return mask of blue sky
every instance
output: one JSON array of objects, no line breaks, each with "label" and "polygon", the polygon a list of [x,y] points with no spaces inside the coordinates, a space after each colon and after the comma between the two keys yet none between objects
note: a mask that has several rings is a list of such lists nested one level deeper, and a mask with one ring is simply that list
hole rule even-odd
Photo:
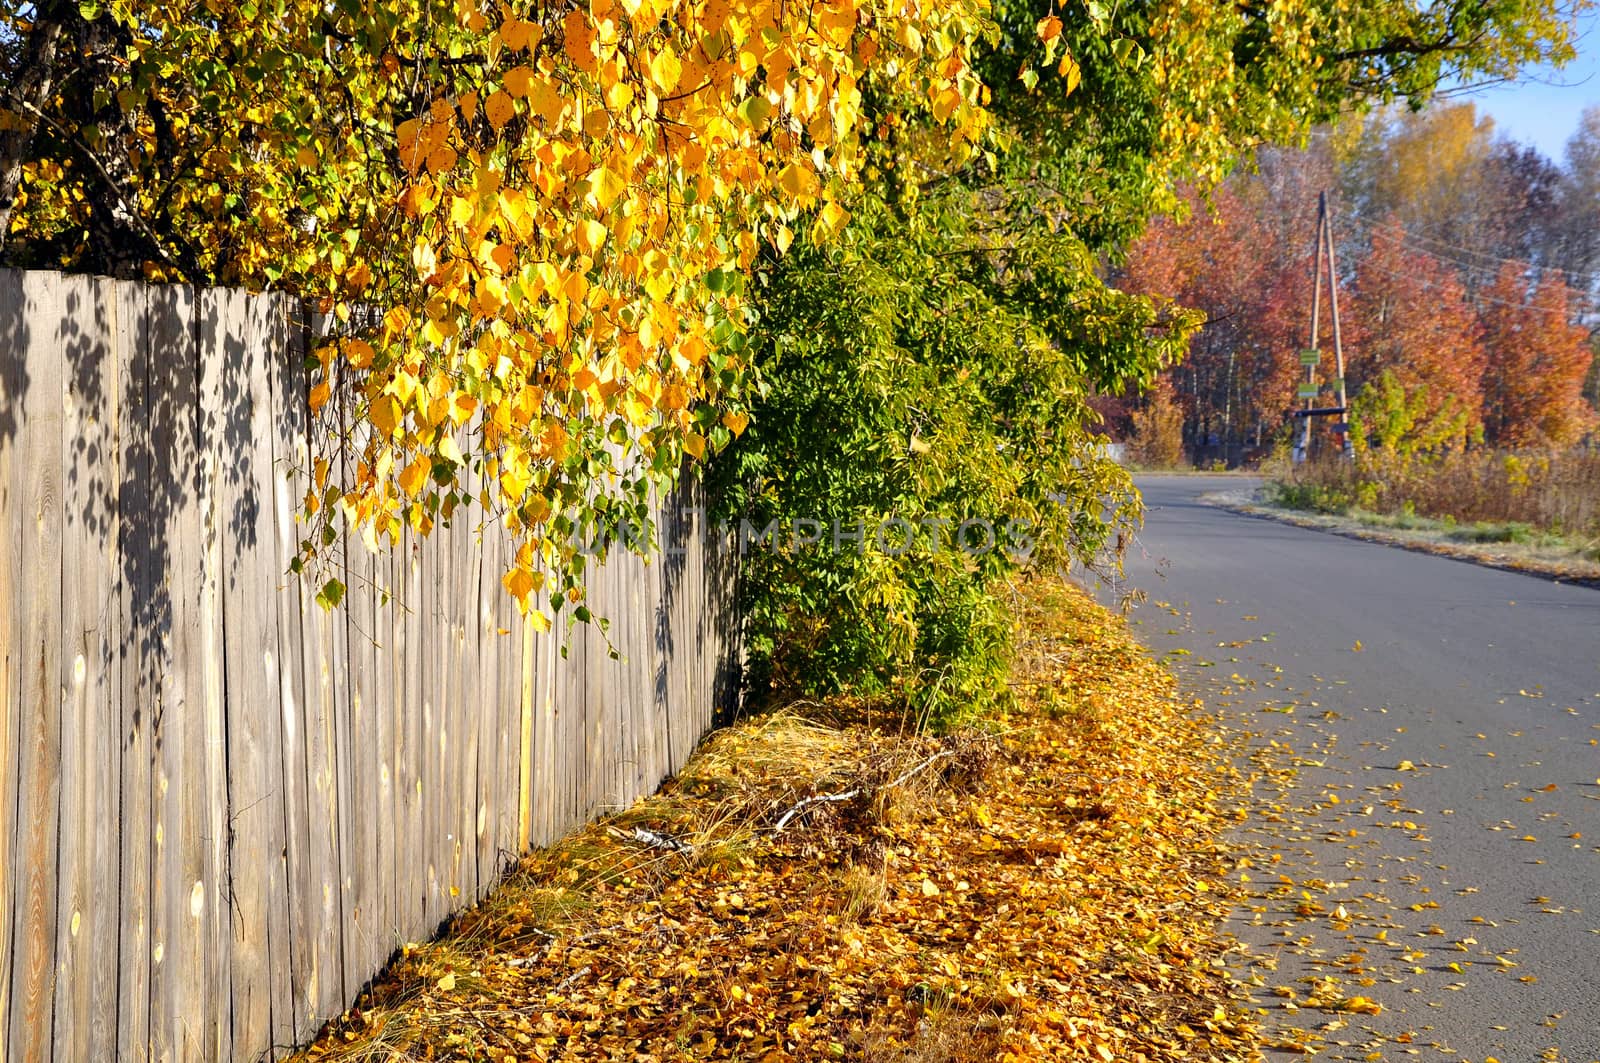
[{"label": "blue sky", "polygon": [[1562,162],[1565,143],[1577,126],[1579,116],[1586,107],[1600,104],[1600,12],[1590,12],[1578,21],[1577,59],[1561,70],[1532,69],[1520,83],[1484,88],[1460,97],[1475,102],[1480,112],[1489,114],[1494,120],[1497,131],[1514,139],[1534,145],[1554,161]]}]

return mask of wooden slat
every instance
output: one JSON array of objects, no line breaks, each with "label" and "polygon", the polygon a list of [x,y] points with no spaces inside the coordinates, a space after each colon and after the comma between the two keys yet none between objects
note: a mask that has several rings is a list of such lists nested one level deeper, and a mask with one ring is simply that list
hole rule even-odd
[{"label": "wooden slat", "polygon": [[542,711],[536,698],[535,633],[531,623],[519,620],[517,665],[519,702],[518,775],[517,849],[520,854],[532,846],[535,835],[533,794],[534,786],[535,751],[534,746],[536,721]]},{"label": "wooden slat", "polygon": [[284,789],[281,804],[285,835],[285,887],[289,923],[286,961],[290,979],[291,1032],[281,1043],[298,1043],[313,1034],[326,1013],[318,995],[319,943],[327,938],[318,917],[322,910],[320,885],[312,863],[312,825],[315,815],[309,800],[311,761],[307,747],[308,699],[303,598],[311,593],[289,569],[302,533],[296,518],[308,486],[307,424],[304,321],[292,300],[280,299],[276,311],[285,340],[282,352],[266,361],[271,375],[271,484],[274,579],[279,621],[275,642],[279,664],[278,716]]},{"label": "wooden slat", "polygon": [[521,650],[520,627],[512,600],[498,581],[514,558],[507,533],[498,524],[492,529],[499,548],[492,591],[494,597],[496,622],[496,653],[499,671],[498,703],[501,707],[500,724],[499,800],[496,844],[501,860],[508,861],[520,855],[519,835],[520,813],[520,776],[522,760],[523,705],[521,695]]},{"label": "wooden slat", "polygon": [[185,666],[194,655],[191,646],[198,621],[194,605],[201,569],[198,508],[195,499],[198,462],[195,441],[198,372],[194,339],[192,295],[182,288],[146,290],[146,339],[142,353],[145,383],[143,421],[148,427],[148,490],[123,504],[123,541],[138,553],[131,559],[139,574],[135,610],[141,659],[137,668],[150,684],[142,693],[141,713],[147,714],[150,800],[149,913],[149,1045],[152,1058],[178,1059],[186,1013],[179,1001],[182,971],[199,963],[199,956],[186,956],[182,941],[188,918],[187,904],[180,909],[177,897],[192,889],[179,859],[185,825],[180,814],[183,738],[188,688]]},{"label": "wooden slat", "polygon": [[419,606],[422,611],[419,639],[421,714],[422,725],[420,786],[419,793],[421,829],[415,839],[419,860],[425,870],[422,895],[422,917],[424,926],[436,926],[445,913],[442,904],[444,867],[442,857],[441,797],[444,787],[442,740],[443,696],[445,689],[441,631],[443,626],[440,602],[443,578],[437,540],[430,539],[421,545]]},{"label": "wooden slat", "polygon": [[[339,915],[336,935],[341,939],[340,1002],[348,1002],[364,981],[365,963],[355,919],[357,904],[355,873],[362,841],[354,836],[357,795],[351,706],[354,659],[350,626],[351,551],[362,547],[342,537],[326,552],[331,574],[346,587],[346,600],[341,608],[329,616],[329,655],[331,679],[331,703],[334,762],[332,778],[337,836],[336,892]],[[344,439],[348,429],[349,406],[342,391],[324,407],[322,446],[329,451],[334,482],[348,482],[349,456],[329,440]]]},{"label": "wooden slat", "polygon": [[[454,908],[475,902],[478,892],[476,828],[477,822],[478,710],[481,703],[476,662],[472,655],[478,622],[479,580],[481,573],[481,551],[477,549],[475,524],[469,504],[458,505],[452,529],[452,555],[456,563],[454,617],[450,650],[457,678],[452,687],[455,731],[452,737],[458,782],[453,792],[455,851]],[[462,481],[471,496],[476,479],[470,468],[461,471]],[[464,448],[470,446],[470,440],[457,440]]]},{"label": "wooden slat", "polygon": [[61,678],[62,392],[64,379],[56,325],[64,309],[52,274],[26,274],[11,292],[21,314],[5,372],[5,425],[10,453],[11,517],[14,557],[27,557],[27,567],[18,567],[11,608],[11,676],[5,710],[10,719],[10,786],[0,799],[11,805],[11,830],[0,842],[9,846],[11,936],[7,970],[0,970],[0,980],[8,981],[5,1042],[17,1060],[49,1060],[51,1051],[51,986],[56,948],[56,821],[58,817],[61,744]]},{"label": "wooden slat", "polygon": [[649,647],[649,630],[644,610],[645,588],[650,574],[643,560],[636,558],[630,568],[625,609],[627,618],[627,638],[626,653],[630,708],[629,726],[634,735],[635,764],[633,785],[635,794],[645,793],[655,776],[653,737],[649,729],[650,689],[652,658]]},{"label": "wooden slat", "polygon": [[63,367],[58,326],[66,315],[62,289],[55,274],[29,273],[23,279],[22,371],[8,386],[16,460],[12,472],[20,523],[16,561],[17,680],[16,735],[16,795],[9,862],[13,875],[9,1034],[10,1053],[20,1060],[50,1060],[51,1049],[57,906],[56,846],[60,798],[61,719],[60,652],[61,631]]},{"label": "wooden slat", "polygon": [[[335,651],[336,632],[343,624],[318,606],[314,599],[321,582],[330,572],[320,569],[301,590],[301,609],[307,785],[309,886],[311,906],[305,928],[299,932],[313,937],[313,964],[307,980],[307,995],[315,1002],[314,1025],[338,1013],[345,1002],[343,919],[340,856],[340,793],[336,777],[341,768],[336,747],[336,671],[342,665]],[[322,448],[328,435],[326,426],[308,418],[305,468],[309,473],[320,450],[312,450],[312,441]]]},{"label": "wooden slat", "polygon": [[23,511],[16,477],[20,468],[18,429],[18,416],[26,383],[26,324],[21,271],[0,269],[0,1063],[9,1060],[9,976],[11,967],[12,865],[11,841],[16,835],[16,749],[17,717],[20,705],[19,668],[22,630],[18,600],[21,570],[20,533]]},{"label": "wooden slat", "polygon": [[[455,582],[457,588],[451,649],[456,675],[454,687],[454,742],[457,779],[454,802],[454,816],[457,905],[471,903],[477,888],[476,866],[477,862],[475,826],[477,751],[476,721],[478,708],[477,669],[469,654],[476,618],[480,559],[473,540],[473,522],[467,507],[461,505],[456,513],[453,552],[457,562]],[[469,488],[472,474],[464,469],[463,475]]]},{"label": "wooden slat", "polygon": [[221,427],[222,573],[225,678],[228,695],[228,755],[232,982],[231,1017],[234,1053],[252,1059],[293,1038],[292,957],[289,945],[289,892],[284,854],[287,848],[282,713],[283,674],[277,636],[282,621],[278,591],[281,570],[276,513],[273,434],[274,403],[269,364],[284,357],[286,341],[282,304],[274,297],[247,298],[232,292],[217,298],[224,331],[221,341],[230,381],[225,393]]},{"label": "wooden slat", "polygon": [[[610,792],[611,780],[612,743],[608,725],[613,697],[607,686],[607,660],[603,635],[598,629],[598,618],[606,614],[591,609],[594,619],[580,628],[584,643],[585,655],[581,674],[585,712],[585,743],[584,788],[579,809],[575,810],[575,818],[586,819],[615,802],[615,796]],[[592,579],[598,592],[597,607],[604,610],[609,593],[610,571],[596,559],[591,564]]]},{"label": "wooden slat", "polygon": [[185,834],[181,839],[189,891],[187,940],[194,960],[181,974],[187,1039],[183,1048],[209,1058],[232,1058],[231,1027],[226,1014],[232,983],[231,956],[232,934],[228,921],[227,848],[229,829],[223,616],[224,545],[230,515],[224,511],[224,484],[233,471],[224,466],[223,446],[232,428],[226,417],[227,396],[237,388],[227,362],[242,350],[243,313],[235,324],[231,310],[242,305],[243,293],[212,289],[198,293],[196,321],[199,371],[196,446],[200,456],[198,494],[200,570],[197,637],[198,659],[187,664],[201,698],[185,721],[184,772],[179,782],[184,801]]},{"label": "wooden slat", "polygon": [[163,651],[157,640],[161,599],[153,555],[156,548],[151,521],[156,512],[151,413],[148,385],[151,350],[147,296],[143,284],[116,283],[117,327],[114,343],[119,392],[114,461],[116,471],[119,551],[119,629],[124,633],[119,650],[118,698],[120,720],[118,758],[120,810],[117,851],[120,908],[116,971],[118,981],[117,1056],[124,1059],[144,1058],[151,1045],[152,861],[156,853],[152,798],[157,753],[154,736]]},{"label": "wooden slat", "polygon": [[103,856],[115,851],[120,792],[117,737],[121,723],[116,700],[119,617],[115,459],[115,432],[119,384],[111,339],[117,323],[113,282],[63,277],[66,370],[63,439],[65,467],[61,556],[72,559],[71,578],[62,580],[62,637],[59,685],[65,696],[62,706],[61,811],[58,844],[59,899],[57,903],[54,1049],[57,1059],[110,1059],[116,1051],[116,966],[106,960],[116,955],[118,922],[116,864]]},{"label": "wooden slat", "polygon": [[474,595],[475,623],[468,647],[468,660],[476,678],[478,694],[473,713],[473,731],[477,738],[474,839],[477,886],[474,899],[481,899],[499,875],[495,854],[499,798],[497,784],[500,753],[500,722],[504,709],[499,699],[497,642],[493,595],[501,591],[498,581],[499,560],[494,527],[485,528],[482,507],[475,500],[470,509],[479,573]]},{"label": "wooden slat", "polygon": [[397,699],[398,663],[396,649],[399,632],[392,600],[397,558],[394,550],[386,545],[383,552],[371,559],[374,586],[371,591],[373,627],[372,636],[375,642],[372,714],[375,733],[375,772],[376,798],[373,812],[375,860],[372,923],[374,928],[378,963],[384,962],[400,939],[402,925],[396,919],[398,901],[396,855],[397,844],[396,830],[398,808],[395,789],[397,748],[396,727],[399,722]]},{"label": "wooden slat", "polygon": [[[347,945],[347,993],[365,982],[385,954],[377,896],[378,771],[379,763],[376,720],[376,653],[374,556],[354,534],[345,541],[348,592],[342,614],[348,656],[347,739],[346,778],[349,798],[347,828],[341,835],[347,896],[346,919]],[[353,420],[354,411],[346,409],[346,420]]]},{"label": "wooden slat", "polygon": [[437,785],[432,793],[435,821],[435,858],[438,877],[437,918],[442,921],[454,908],[453,890],[459,890],[459,821],[458,808],[460,781],[459,762],[459,658],[455,651],[455,630],[460,596],[459,571],[461,561],[453,525],[436,531],[435,555],[441,575],[439,585],[441,592],[435,603],[437,625],[434,632],[437,657],[440,665],[435,711],[439,721],[439,772]]},{"label": "wooden slat", "polygon": [[423,632],[427,622],[424,608],[421,551],[414,532],[407,530],[401,558],[405,577],[402,619],[403,628],[404,696],[401,706],[404,746],[400,794],[403,813],[398,825],[405,847],[402,871],[403,900],[398,913],[407,937],[412,928],[424,926],[428,874],[423,851],[423,782],[427,728],[424,721],[425,679]]}]

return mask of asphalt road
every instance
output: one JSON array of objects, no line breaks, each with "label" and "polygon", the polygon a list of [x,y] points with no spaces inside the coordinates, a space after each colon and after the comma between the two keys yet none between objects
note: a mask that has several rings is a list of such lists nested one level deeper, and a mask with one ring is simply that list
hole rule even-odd
[{"label": "asphalt road", "polygon": [[[1140,479],[1148,511],[1146,528],[1128,555],[1126,584],[1099,588],[1104,598],[1139,589],[1149,596],[1129,613],[1141,638],[1171,659],[1185,686],[1254,736],[1258,765],[1294,763],[1296,771],[1261,775],[1239,839],[1256,848],[1246,889],[1254,892],[1230,928],[1242,941],[1240,973],[1259,983],[1254,995],[1272,1027],[1321,1033],[1321,1059],[1575,1060],[1600,1061],[1600,592],[1231,513],[1199,501],[1206,493],[1248,486],[1237,479],[1154,477]],[[1355,999],[1356,1011],[1327,1012],[1317,1001]]]}]

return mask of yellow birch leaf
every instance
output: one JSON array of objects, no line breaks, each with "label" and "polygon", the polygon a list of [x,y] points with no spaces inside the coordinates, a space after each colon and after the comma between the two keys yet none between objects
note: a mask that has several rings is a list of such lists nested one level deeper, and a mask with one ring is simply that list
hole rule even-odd
[{"label": "yellow birch leaf", "polygon": [[526,568],[519,566],[512,569],[502,577],[502,584],[510,595],[520,603],[525,603],[534,589],[533,573]]},{"label": "yellow birch leaf", "polygon": [[669,46],[663,48],[649,63],[650,76],[662,95],[670,94],[678,84],[682,73],[682,63]]},{"label": "yellow birch leaf", "polygon": [[401,422],[402,408],[397,398],[389,393],[378,397],[372,404],[369,416],[374,427],[385,437],[393,437]]},{"label": "yellow birch leaf", "polygon": [[603,166],[591,173],[589,181],[589,190],[585,199],[598,210],[605,210],[627,189],[626,181],[620,177],[607,167]]},{"label": "yellow birch leaf", "polygon": [[841,207],[836,202],[828,201],[819,212],[818,218],[823,238],[828,238],[840,231],[850,216],[848,211]]},{"label": "yellow birch leaf", "polygon": [[594,256],[604,242],[607,232],[605,225],[597,220],[590,219],[579,223],[574,230],[574,237],[579,247],[585,255]]},{"label": "yellow birch leaf", "polygon": [[429,153],[426,160],[426,165],[430,173],[436,176],[450,171],[456,164],[458,156],[455,150],[446,145],[441,145]]},{"label": "yellow birch leaf", "polygon": [[515,109],[512,97],[503,90],[497,90],[486,100],[484,106],[485,114],[494,130],[498,132],[515,116]]},{"label": "yellow birch leaf", "polygon": [[504,74],[502,79],[506,91],[514,98],[524,98],[530,94],[532,82],[534,78],[534,71],[527,66],[521,65],[507,70]]},{"label": "yellow birch leaf", "polygon": [[1058,68],[1058,73],[1066,82],[1065,91],[1069,96],[1081,84],[1081,68],[1072,55],[1068,53],[1063,55]]},{"label": "yellow birch leaf", "polygon": [[429,469],[429,465],[425,458],[418,458],[406,466],[399,474],[398,481],[403,491],[410,497],[414,498],[421,493],[427,481]]},{"label": "yellow birch leaf", "polygon": [[565,109],[566,103],[556,83],[545,77],[537,77],[528,83],[528,99],[533,111],[548,123],[553,124],[559,122]]}]

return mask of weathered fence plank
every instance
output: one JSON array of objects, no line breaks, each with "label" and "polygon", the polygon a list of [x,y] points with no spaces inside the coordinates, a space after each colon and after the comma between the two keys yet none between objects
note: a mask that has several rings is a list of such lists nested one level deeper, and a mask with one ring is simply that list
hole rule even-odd
[{"label": "weathered fence plank", "polygon": [[303,325],[286,300],[281,307],[284,346],[281,356],[269,358],[271,465],[269,471],[274,551],[270,557],[279,619],[274,643],[280,670],[276,705],[281,741],[283,792],[280,806],[285,832],[285,887],[289,926],[288,948],[282,954],[289,970],[291,1025],[286,1034],[275,1031],[273,1045],[294,1044],[311,1035],[326,1012],[318,994],[320,944],[327,936],[296,932],[319,923],[320,888],[312,867],[312,812],[308,797],[310,763],[307,750],[308,690],[305,668],[302,585],[287,569],[297,551],[301,532],[296,517],[308,486],[306,380],[302,362],[305,336]]},{"label": "weathered fence plank", "polygon": [[26,384],[26,322],[21,271],[0,270],[0,1063],[9,1061],[9,975],[11,967],[12,909],[12,871],[10,839],[15,836],[16,754],[15,741],[20,700],[18,666],[22,628],[18,601],[21,564],[19,531],[20,517],[16,475],[20,465],[17,414]]},{"label": "weathered fence plank", "polygon": [[187,1012],[184,1052],[215,1053],[218,1058],[232,1058],[231,1028],[224,1015],[231,992],[231,935],[224,917],[228,903],[227,863],[228,821],[227,794],[227,740],[224,727],[225,676],[222,595],[225,514],[222,510],[224,477],[225,395],[236,387],[237,372],[227,363],[238,343],[229,333],[244,327],[242,293],[210,288],[197,293],[194,329],[197,335],[199,412],[194,438],[199,474],[194,508],[200,522],[194,545],[200,558],[198,606],[198,661],[189,667],[193,684],[184,722],[184,771],[178,782],[182,797],[185,828],[181,841],[188,896],[185,958],[190,960],[179,974]]},{"label": "weathered fence plank", "polygon": [[231,881],[230,944],[232,985],[231,1016],[234,1041],[242,1044],[285,1043],[293,1038],[291,964],[288,947],[289,901],[284,854],[286,847],[281,709],[283,683],[276,633],[281,622],[273,491],[272,398],[268,361],[283,352],[283,307],[274,299],[232,297],[219,301],[226,330],[222,343],[237,381],[226,389],[222,417],[223,611],[225,685],[230,701],[242,695],[277,710],[238,714],[227,731],[229,872]]},{"label": "weathered fence plank", "polygon": [[61,337],[64,372],[63,446],[65,462],[62,557],[75,559],[70,578],[62,579],[62,635],[60,687],[65,699],[62,707],[61,808],[57,858],[60,890],[57,906],[54,1053],[58,1060],[101,1059],[114,1055],[116,1045],[116,968],[105,959],[116,955],[118,916],[116,866],[104,856],[114,851],[119,791],[116,698],[118,630],[117,516],[114,450],[118,402],[117,362],[109,348],[116,325],[116,294],[112,282],[90,278],[63,279],[69,333]]},{"label": "weathered fence plank", "polygon": [[405,742],[401,756],[400,813],[395,829],[408,847],[401,861],[400,874],[401,899],[395,917],[398,926],[404,929],[424,925],[424,900],[427,881],[426,866],[416,849],[423,830],[422,788],[425,753],[425,731],[421,710],[424,675],[422,664],[424,649],[420,636],[426,619],[421,611],[422,578],[421,563],[414,532],[408,529],[397,552],[403,581],[395,608],[399,611],[398,623],[401,633],[399,652],[403,658],[404,692],[397,709],[401,715],[398,728]]},{"label": "weathered fence plank", "polygon": [[[339,787],[336,780],[342,767],[336,746],[335,633],[339,623],[315,603],[316,580],[301,587],[301,610],[307,786],[310,882],[310,900],[315,908],[310,921],[324,930],[315,941],[313,964],[308,991],[315,1004],[313,1024],[336,1014],[347,997],[344,986],[344,918],[341,882]],[[317,452],[311,448],[312,434],[319,429],[326,439],[327,423],[315,421],[307,414],[302,486],[308,494],[316,489],[314,474]],[[307,528],[304,535],[311,536],[315,530]]]},{"label": "weathered fence plank", "polygon": [[119,596],[118,753],[120,819],[117,842],[117,869],[120,892],[120,926],[116,950],[117,1004],[117,1058],[144,1058],[151,1044],[152,858],[156,851],[152,799],[155,766],[154,709],[159,697],[157,583],[152,564],[154,554],[150,524],[156,513],[149,388],[150,320],[146,288],[138,284],[116,284],[118,326],[112,345],[118,394],[114,463],[117,492]]},{"label": "weathered fence plank", "polygon": [[57,934],[57,850],[61,787],[61,711],[60,656],[62,629],[63,399],[65,361],[60,354],[66,314],[66,288],[54,274],[29,273],[23,278],[22,295],[26,320],[23,374],[13,410],[18,461],[12,472],[18,488],[14,513],[20,524],[17,589],[19,701],[16,736],[16,805],[9,863],[13,871],[13,917],[9,1025],[11,1053],[20,1060],[50,1060]]},{"label": "weathered fence plank", "polygon": [[[619,544],[589,571],[590,608],[611,627],[570,626],[565,608],[549,634],[535,634],[499,586],[512,544],[474,495],[426,538],[409,531],[375,554],[354,537],[323,544],[324,569],[305,582],[289,571],[303,540],[322,529],[300,518],[307,499],[354,469],[347,433],[362,400],[344,385],[316,417],[308,409],[310,322],[299,306],[281,297],[0,270],[0,1060],[257,1060],[302,1042],[345,1006],[399,943],[426,937],[450,914],[485,895],[514,855],[634,799],[678,767],[704,728],[734,627],[724,573],[691,541],[686,555],[645,564]],[[688,487],[655,500],[662,529],[680,532],[679,501],[699,497]],[[324,579],[344,582],[345,606],[330,614],[313,601]]]}]

